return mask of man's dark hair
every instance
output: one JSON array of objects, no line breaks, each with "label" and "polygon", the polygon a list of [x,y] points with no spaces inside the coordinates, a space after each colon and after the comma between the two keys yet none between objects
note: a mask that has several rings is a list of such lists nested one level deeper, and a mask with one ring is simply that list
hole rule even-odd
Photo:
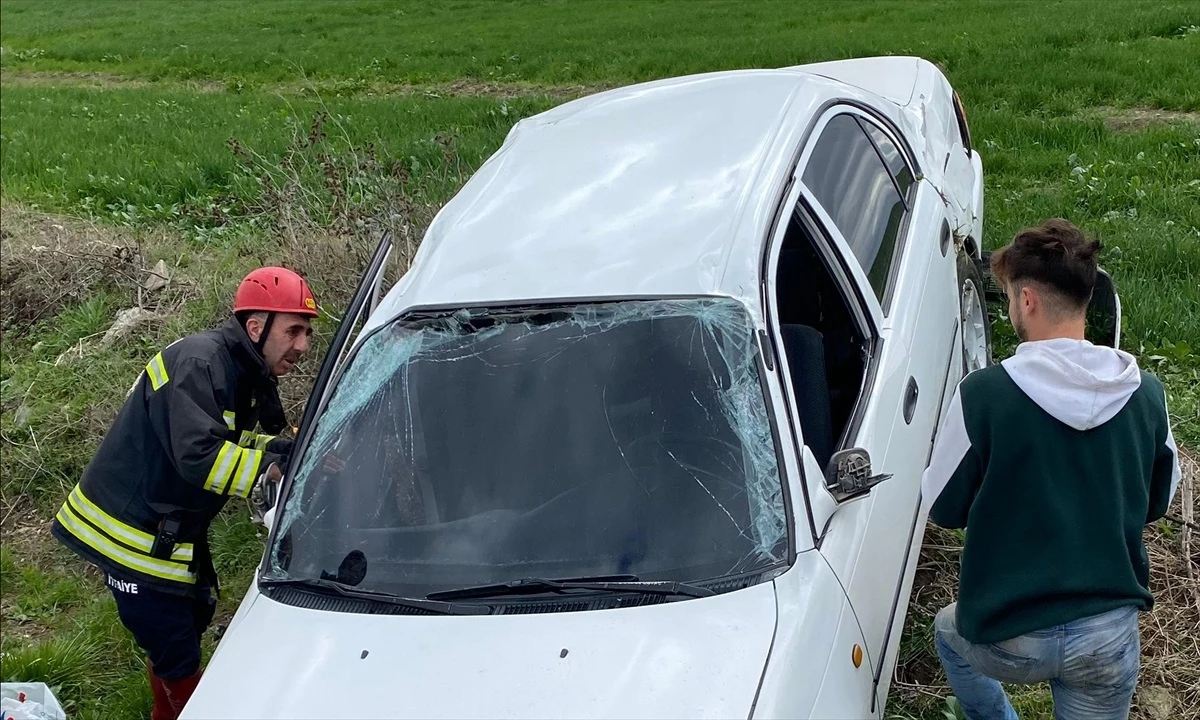
[{"label": "man's dark hair", "polygon": [[1065,219],[1055,218],[1044,221],[1042,225],[1021,230],[1009,245],[992,254],[991,265],[993,274],[1000,283],[1018,288],[1026,284],[1035,283],[1040,290],[1052,293],[1061,303],[1052,303],[1051,311],[1083,311],[1091,299],[1098,271],[1097,257],[1102,246],[1098,241],[1089,238],[1077,227]]}]

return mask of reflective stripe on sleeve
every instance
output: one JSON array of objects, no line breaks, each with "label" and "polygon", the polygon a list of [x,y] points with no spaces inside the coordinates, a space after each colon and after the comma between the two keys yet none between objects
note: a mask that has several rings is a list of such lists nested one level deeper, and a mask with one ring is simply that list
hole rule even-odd
[{"label": "reflective stripe on sleeve", "polygon": [[256,476],[257,470],[262,458],[262,451],[246,448],[241,451],[242,456],[234,484],[229,492],[230,495],[243,498],[248,497]]},{"label": "reflective stripe on sleeve", "polygon": [[146,373],[155,392],[169,382],[169,378],[161,352],[154,356],[146,367]]},{"label": "reflective stripe on sleeve", "polygon": [[204,489],[220,494],[225,493],[232,476],[235,467],[243,450],[229,441],[223,442],[204,485]]},{"label": "reflective stripe on sleeve", "polygon": [[278,436],[273,435],[257,434],[250,431],[244,431],[239,434],[238,445],[243,447],[252,448],[259,450],[266,450],[267,444]]}]

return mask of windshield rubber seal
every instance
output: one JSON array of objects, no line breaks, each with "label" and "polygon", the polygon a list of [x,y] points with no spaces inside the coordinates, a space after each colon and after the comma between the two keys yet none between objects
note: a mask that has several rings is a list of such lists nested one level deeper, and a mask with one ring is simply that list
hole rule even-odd
[{"label": "windshield rubber seal", "polygon": [[[810,536],[814,549],[819,545],[807,484],[800,439],[797,435],[790,401],[781,375],[773,372],[779,379],[784,411],[788,419],[792,447],[796,454],[796,462]],[[765,268],[760,285],[764,320],[768,328],[776,326],[772,312],[766,276],[769,272],[770,241],[768,240],[763,258]],[[782,458],[782,447],[774,403],[766,383],[766,373],[762,373],[763,392],[777,446],[776,451]],[[764,338],[760,336],[760,353],[770,353],[771,359],[770,365],[780,369],[779,355],[772,332],[766,332]],[[789,525],[794,524],[795,519],[785,463],[778,463],[784,487]],[[788,182],[784,189],[786,195],[777,208],[776,216],[771,225],[772,231],[768,237],[773,237],[788,195],[795,182]],[[795,542],[789,526],[789,565],[794,564],[796,552]]]}]

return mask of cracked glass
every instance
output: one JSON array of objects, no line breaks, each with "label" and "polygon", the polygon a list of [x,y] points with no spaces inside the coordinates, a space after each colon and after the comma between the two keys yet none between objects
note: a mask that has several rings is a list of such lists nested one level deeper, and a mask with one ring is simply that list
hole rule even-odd
[{"label": "cracked glass", "polygon": [[787,555],[787,529],[775,444],[761,385],[753,324],[743,305],[731,299],[704,298],[471,311],[397,320],[366,338],[349,362],[299,464],[280,518],[268,569],[270,578],[337,578],[354,557],[353,585],[409,597],[460,587],[530,578],[631,574],[645,581],[698,581],[753,572],[775,565]]}]

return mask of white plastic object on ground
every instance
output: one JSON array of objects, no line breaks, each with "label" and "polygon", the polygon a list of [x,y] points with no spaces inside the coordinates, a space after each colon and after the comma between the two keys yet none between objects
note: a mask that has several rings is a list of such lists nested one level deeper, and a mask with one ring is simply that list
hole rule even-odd
[{"label": "white plastic object on ground", "polygon": [[66,720],[66,714],[58,700],[48,686],[44,683],[0,683],[0,720]]}]

